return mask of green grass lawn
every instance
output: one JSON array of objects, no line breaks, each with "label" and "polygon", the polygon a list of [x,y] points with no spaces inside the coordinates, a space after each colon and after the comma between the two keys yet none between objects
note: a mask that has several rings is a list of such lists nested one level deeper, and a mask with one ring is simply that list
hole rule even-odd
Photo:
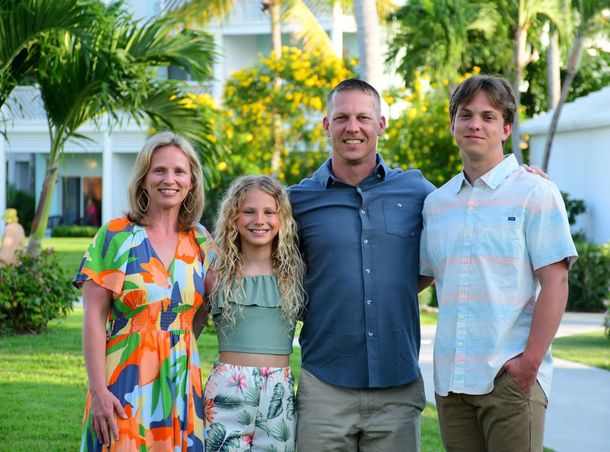
[{"label": "green grass lawn", "polygon": [[596,367],[610,371],[610,341],[603,332],[581,334],[558,338],[554,340],[552,350],[553,356],[567,360],[581,363],[587,365]]},{"label": "green grass lawn", "polygon": [[[66,319],[52,321],[44,334],[0,337],[0,437],[2,441],[2,450],[20,452],[46,451],[78,451],[87,381],[81,349],[82,308],[77,307]],[[422,452],[442,450],[436,411],[430,404],[424,412],[422,427]],[[210,331],[200,337],[198,343],[202,364],[203,377],[205,382],[216,355],[216,338]],[[297,377],[299,372],[300,350],[296,348],[291,357],[291,365]]]}]

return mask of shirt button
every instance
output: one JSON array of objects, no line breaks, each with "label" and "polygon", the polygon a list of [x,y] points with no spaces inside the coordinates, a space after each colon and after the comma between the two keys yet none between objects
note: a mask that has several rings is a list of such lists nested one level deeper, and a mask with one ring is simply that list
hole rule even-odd
[{"label": "shirt button", "polygon": [[357,185],[356,190],[359,194],[360,193],[362,192],[362,189],[358,186]]},{"label": "shirt button", "polygon": [[469,208],[468,206],[468,211],[472,212],[473,210],[474,212],[474,207],[470,206]]},{"label": "shirt button", "polygon": [[370,274],[371,270],[368,268],[366,268],[365,271],[367,274]]},{"label": "shirt button", "polygon": [[363,215],[367,214],[366,213],[366,211],[367,210],[364,209],[360,210],[360,213]]},{"label": "shirt button", "polygon": [[460,341],[456,344],[460,347],[461,347],[465,344],[461,341]]},{"label": "shirt button", "polygon": [[372,303],[372,301],[373,300],[370,299],[366,300],[366,304],[369,305],[373,304]]},{"label": "shirt button", "polygon": [[402,203],[397,203],[397,207],[401,208],[402,207]]},{"label": "shirt button", "polygon": [[368,239],[365,239],[363,240],[364,244],[368,244]]},{"label": "shirt button", "polygon": [[374,333],[370,331],[368,333],[369,338],[370,337],[374,336]]},{"label": "shirt button", "polygon": [[465,316],[463,315],[465,314],[459,314],[458,317],[460,320],[463,320]]}]

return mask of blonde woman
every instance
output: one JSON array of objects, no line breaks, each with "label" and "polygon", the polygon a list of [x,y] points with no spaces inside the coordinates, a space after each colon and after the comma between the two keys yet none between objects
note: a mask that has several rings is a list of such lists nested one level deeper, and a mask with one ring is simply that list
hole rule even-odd
[{"label": "blonde woman", "polygon": [[219,255],[210,272],[211,276],[206,282],[212,284],[210,306],[218,337],[219,357],[212,370],[204,391],[206,449],[216,451],[221,444],[230,444],[232,450],[295,450],[296,411],[294,404],[294,382],[289,365],[289,361],[296,322],[303,305],[302,279],[304,270],[297,244],[297,229],[285,189],[273,178],[265,176],[246,176],[236,180],[229,189],[221,205],[216,226],[216,239]]},{"label": "blonde woman", "polygon": [[129,187],[129,211],[126,217],[111,220],[100,229],[88,249],[73,283],[82,288],[84,305],[83,350],[88,377],[88,389],[81,446],[81,451],[131,451],[140,450],[203,451],[202,377],[196,339],[192,331],[193,319],[203,305],[204,281],[208,269],[215,256],[206,231],[199,223],[204,205],[203,174],[197,154],[184,138],[168,131],[151,137],[138,154]]}]

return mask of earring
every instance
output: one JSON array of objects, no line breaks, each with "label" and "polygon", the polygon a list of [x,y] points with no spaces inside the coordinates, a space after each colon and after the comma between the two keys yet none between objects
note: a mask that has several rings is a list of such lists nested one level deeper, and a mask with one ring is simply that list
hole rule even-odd
[{"label": "earring", "polygon": [[[138,206],[142,212],[142,213],[146,213],[147,210],[149,206],[150,200],[149,196],[145,190],[142,190],[140,194],[137,199],[137,202]],[[145,199],[144,203],[146,204],[144,205],[143,206],[142,196],[144,195]]]},{"label": "earring", "polygon": [[[193,212],[195,200],[193,195],[191,191],[189,191],[182,204],[187,213],[190,214]],[[188,207],[186,202],[188,198],[189,200],[190,207]]]}]

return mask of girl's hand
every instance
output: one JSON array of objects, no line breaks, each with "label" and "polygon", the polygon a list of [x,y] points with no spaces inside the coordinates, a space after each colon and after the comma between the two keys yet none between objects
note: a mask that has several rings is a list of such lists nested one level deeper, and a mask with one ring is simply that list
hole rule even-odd
[{"label": "girl's hand", "polygon": [[115,416],[115,411],[123,420],[128,418],[120,402],[106,387],[99,391],[94,391],[90,390],[91,396],[91,403],[90,414],[92,427],[96,434],[98,441],[102,442],[105,446],[109,447],[112,440],[116,441],[119,437],[118,427]]}]

